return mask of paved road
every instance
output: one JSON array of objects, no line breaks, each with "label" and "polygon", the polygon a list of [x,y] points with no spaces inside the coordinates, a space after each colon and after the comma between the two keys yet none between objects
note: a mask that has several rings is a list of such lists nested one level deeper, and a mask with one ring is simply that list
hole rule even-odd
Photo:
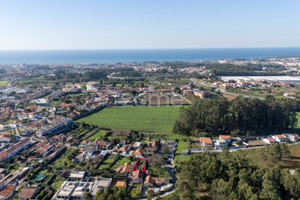
[{"label": "paved road", "polygon": [[20,136],[20,134],[18,128],[14,128],[14,132],[16,136]]},{"label": "paved road", "polygon": [[[174,187],[169,190],[164,192],[162,192],[160,193],[160,197],[163,197],[168,195],[174,192],[175,192],[175,188]],[[137,199],[140,200],[147,200],[147,198],[139,198],[141,199]],[[152,199],[156,199],[156,195],[152,198]]]},{"label": "paved road", "polygon": [[[243,150],[256,149],[263,148],[264,146],[264,145],[262,146],[256,146],[252,147],[242,148],[229,149],[229,152],[231,152],[239,150]],[[220,149],[214,149],[212,150],[192,150],[191,153],[203,153],[208,151],[213,152],[222,152],[222,150]],[[289,145],[300,144],[300,142],[296,142],[294,143],[290,143],[286,145]]]}]

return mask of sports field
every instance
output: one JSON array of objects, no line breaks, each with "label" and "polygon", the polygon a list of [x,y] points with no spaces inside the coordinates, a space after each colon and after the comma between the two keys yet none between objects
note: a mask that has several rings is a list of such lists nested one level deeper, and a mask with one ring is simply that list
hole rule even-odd
[{"label": "sports field", "polygon": [[180,106],[136,106],[138,107],[131,106],[127,107],[123,106],[124,107],[118,107],[106,108],[103,110],[79,120],[80,122],[84,122],[106,128],[116,129],[131,130],[135,130],[143,132],[152,133],[160,133],[167,134],[171,133],[175,122],[179,115],[180,110]]}]

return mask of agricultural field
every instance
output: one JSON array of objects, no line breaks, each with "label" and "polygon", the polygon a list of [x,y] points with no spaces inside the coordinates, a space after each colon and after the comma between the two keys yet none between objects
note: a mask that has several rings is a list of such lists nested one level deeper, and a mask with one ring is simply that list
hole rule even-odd
[{"label": "agricultural field", "polygon": [[99,126],[100,127],[113,129],[134,130],[147,133],[155,133],[170,134],[179,115],[181,106],[136,106],[138,107],[131,106],[126,107],[118,107],[106,108],[96,113],[86,117],[77,121]]}]

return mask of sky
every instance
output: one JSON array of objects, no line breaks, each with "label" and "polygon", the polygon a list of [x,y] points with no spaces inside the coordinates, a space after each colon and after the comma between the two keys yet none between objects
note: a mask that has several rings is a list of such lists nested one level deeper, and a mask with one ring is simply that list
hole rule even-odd
[{"label": "sky", "polygon": [[300,0],[294,0],[0,0],[0,50],[26,50],[49,49],[155,49],[200,48],[282,47],[300,47]]}]

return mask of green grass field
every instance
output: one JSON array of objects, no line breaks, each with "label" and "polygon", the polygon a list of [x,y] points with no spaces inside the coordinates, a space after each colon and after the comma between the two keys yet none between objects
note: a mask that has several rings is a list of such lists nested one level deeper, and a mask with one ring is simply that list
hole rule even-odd
[{"label": "green grass field", "polygon": [[103,169],[108,168],[115,159],[115,158],[118,156],[114,154],[110,154],[104,161],[100,166],[99,169]]},{"label": "green grass field", "polygon": [[6,85],[9,81],[0,81],[0,87],[2,87]]},{"label": "green grass field", "polygon": [[125,163],[129,163],[130,161],[131,160],[127,157],[121,157],[115,164],[112,168],[113,169],[115,169],[119,167]]},{"label": "green grass field", "polygon": [[95,134],[94,134],[88,138],[86,139],[91,140],[93,140],[100,139],[100,138],[105,136],[107,132],[108,131],[102,130],[97,131]]},{"label": "green grass field", "polygon": [[94,114],[78,120],[80,122],[84,122],[106,128],[116,129],[131,130],[135,130],[148,133],[158,133],[167,134],[171,133],[175,122],[179,115],[180,110],[180,106],[160,106],[162,107],[154,106],[143,106],[139,107],[117,107],[107,108]]},{"label": "green grass field", "polygon": [[297,116],[298,122],[296,128],[300,128],[300,112],[297,112]]}]

